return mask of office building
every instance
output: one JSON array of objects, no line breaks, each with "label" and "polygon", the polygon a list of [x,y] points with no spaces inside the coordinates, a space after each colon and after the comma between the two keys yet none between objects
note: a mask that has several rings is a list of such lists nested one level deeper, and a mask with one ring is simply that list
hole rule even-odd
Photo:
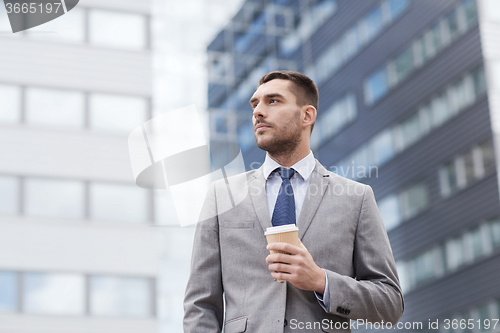
[{"label": "office building", "polygon": [[84,1],[58,19],[23,32],[12,34],[3,5],[0,11],[0,252],[0,332],[157,332],[157,285],[161,252],[157,228],[150,227],[155,221],[152,191],[135,186],[128,155],[127,138],[129,131],[152,117],[152,60],[150,27],[151,1],[124,1]]},{"label": "office building", "polygon": [[220,32],[207,49],[210,57],[208,92],[212,141],[233,140],[238,142],[243,152],[247,169],[259,168],[266,154],[256,147],[251,119],[252,111],[248,102],[261,76],[270,71],[284,69],[300,71],[314,79],[320,91],[319,112],[310,141],[315,157],[333,172],[369,185],[373,188],[391,243],[404,293],[406,307],[401,322],[421,322],[423,327],[402,327],[411,330],[428,329],[428,320],[439,320],[442,332],[458,332],[461,328],[451,323],[475,322],[474,333],[484,328],[485,321],[500,317],[500,287],[497,282],[500,271],[500,208],[498,178],[499,127],[500,48],[500,7],[496,1],[454,0],[370,0],[364,1],[330,0],[291,0],[255,1],[247,0],[225,29]]},{"label": "office building", "polygon": [[184,288],[187,281],[194,228],[180,228],[168,190],[142,189],[135,185],[127,144],[129,132],[153,117],[195,103],[202,120],[206,107],[206,45],[240,5],[239,1],[228,0],[194,1],[87,0],[57,19],[24,32],[12,34],[4,7],[0,6],[0,176],[0,332],[42,332],[182,332]]}]

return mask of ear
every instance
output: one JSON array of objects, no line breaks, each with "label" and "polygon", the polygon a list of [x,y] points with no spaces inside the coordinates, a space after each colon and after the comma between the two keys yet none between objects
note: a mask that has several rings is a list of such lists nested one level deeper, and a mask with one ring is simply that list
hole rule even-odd
[{"label": "ear", "polygon": [[304,127],[310,126],[315,123],[316,118],[317,114],[317,111],[315,107],[311,105],[305,105],[304,108],[304,114],[302,124],[303,128]]}]

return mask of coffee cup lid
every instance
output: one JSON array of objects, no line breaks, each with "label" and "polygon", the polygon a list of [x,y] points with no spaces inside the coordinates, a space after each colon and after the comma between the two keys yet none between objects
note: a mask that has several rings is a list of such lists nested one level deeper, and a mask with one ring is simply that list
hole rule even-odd
[{"label": "coffee cup lid", "polygon": [[266,230],[265,235],[281,233],[294,231],[298,231],[298,227],[294,224],[286,224],[288,225],[284,225],[273,227],[268,227]]}]

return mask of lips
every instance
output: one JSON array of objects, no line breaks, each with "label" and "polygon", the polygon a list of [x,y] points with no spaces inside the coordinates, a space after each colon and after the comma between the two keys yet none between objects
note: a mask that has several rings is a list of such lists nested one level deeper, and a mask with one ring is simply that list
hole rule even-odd
[{"label": "lips", "polygon": [[258,132],[264,130],[268,128],[270,128],[270,126],[265,124],[258,124],[257,126],[256,124],[255,131],[256,132]]}]

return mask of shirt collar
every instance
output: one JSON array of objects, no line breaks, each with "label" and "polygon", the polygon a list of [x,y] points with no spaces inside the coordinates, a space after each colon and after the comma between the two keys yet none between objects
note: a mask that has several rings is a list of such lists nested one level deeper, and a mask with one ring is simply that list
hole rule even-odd
[{"label": "shirt collar", "polygon": [[[311,150],[308,155],[293,165],[291,166],[306,182],[311,175],[316,165],[316,162],[313,154]],[[284,167],[274,160],[267,154],[266,155],[265,160],[263,164],[263,173],[266,180],[267,180],[273,171],[277,168]]]}]

